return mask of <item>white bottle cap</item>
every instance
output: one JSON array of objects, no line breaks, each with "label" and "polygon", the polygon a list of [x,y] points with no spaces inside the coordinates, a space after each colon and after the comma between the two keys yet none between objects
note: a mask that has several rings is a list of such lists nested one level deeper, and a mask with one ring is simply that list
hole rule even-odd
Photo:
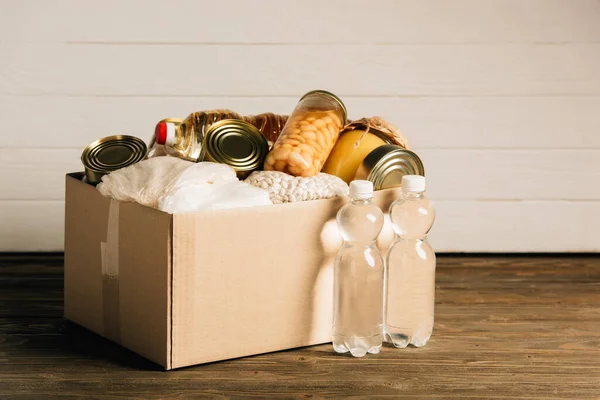
[{"label": "white bottle cap", "polygon": [[408,192],[424,192],[426,187],[426,181],[424,176],[416,175],[406,175],[402,177],[402,181],[401,185],[403,191]]},{"label": "white bottle cap", "polygon": [[349,190],[350,197],[354,199],[368,199],[372,197],[373,193],[373,184],[371,181],[363,180],[355,180],[350,183]]}]

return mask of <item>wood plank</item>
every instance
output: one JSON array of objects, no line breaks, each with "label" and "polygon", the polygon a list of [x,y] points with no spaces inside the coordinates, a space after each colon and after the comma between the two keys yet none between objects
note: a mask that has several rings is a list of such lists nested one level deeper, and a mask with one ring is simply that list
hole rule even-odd
[{"label": "wood plank", "polygon": [[[100,5],[75,1],[14,0],[3,2],[4,8],[0,16],[0,36],[9,41],[147,42],[208,43],[455,43],[600,41],[600,29],[597,22],[600,17],[600,6],[594,0],[530,0],[525,2],[517,0],[499,1],[456,0],[451,3],[439,0],[412,1],[408,0],[363,0],[343,1],[293,0],[283,4],[277,0],[233,1],[226,7],[214,2],[177,0],[162,4],[142,1],[105,1]],[[361,21],[355,28],[347,28],[346,21]]]},{"label": "wood plank", "polygon": [[448,200],[575,200],[600,200],[600,187],[589,183],[600,182],[600,161],[597,150],[425,150],[417,152],[422,159],[426,169],[427,183],[429,188],[428,193],[433,199]]},{"label": "wood plank", "polygon": [[436,201],[436,223],[430,235],[432,244],[436,250],[446,252],[594,252],[600,251],[600,244],[596,228],[600,222],[599,202],[539,201],[516,201],[512,202],[482,201]]},{"label": "wood plank", "polygon": [[[596,256],[571,256],[537,257],[496,256],[492,257],[439,257],[437,270],[436,323],[433,337],[425,347],[400,350],[385,347],[380,354],[362,359],[335,355],[329,344],[244,358],[165,372],[127,350],[63,320],[51,309],[44,310],[38,307],[46,302],[59,304],[62,300],[62,282],[58,273],[51,286],[38,276],[40,259],[31,260],[31,265],[0,256],[0,265],[12,271],[8,277],[0,272],[0,309],[11,306],[17,314],[0,318],[0,384],[3,396],[35,399],[43,397],[78,398],[117,398],[141,396],[151,398],[178,397],[335,398],[368,396],[419,399],[458,398],[473,399],[546,399],[551,398],[588,399],[600,396],[600,300],[597,289],[600,282],[600,258]],[[17,273],[15,261],[23,270],[19,284],[9,280]],[[29,314],[32,305],[36,305],[42,314]],[[47,269],[56,272],[54,257]],[[578,299],[576,303],[564,303],[565,299]],[[466,292],[474,296],[470,301],[465,298]]]},{"label": "wood plank", "polygon": [[1,201],[0,206],[0,241],[0,251],[62,251],[64,247],[64,201]]},{"label": "wood plank", "polygon": [[4,253],[0,254],[0,272],[5,278],[9,274],[22,274],[24,273],[42,275],[62,273],[64,258],[62,252],[54,252],[20,253],[16,253]]},{"label": "wood plank", "polygon": [[[600,225],[600,201],[436,201],[437,218],[429,239],[437,252],[546,252],[550,253],[563,252],[600,252],[600,246],[596,228]],[[64,243],[64,206],[62,201],[0,201],[0,251],[62,251]],[[391,240],[386,237],[384,241]]]},{"label": "wood plank", "polygon": [[[416,149],[477,148],[511,149],[576,148],[600,148],[600,117],[597,111],[600,107],[600,97],[435,97],[413,98],[343,97],[351,119],[377,115],[384,117],[402,130]],[[301,93],[287,97],[111,97],[0,96],[0,115],[5,131],[13,134],[0,135],[0,147],[13,148],[82,148],[98,138],[116,133],[129,133],[149,141],[156,122],[167,116],[185,117],[193,111],[227,107],[244,114],[252,114],[270,111],[288,115],[294,107]]]},{"label": "wood plank", "polygon": [[70,172],[83,171],[83,166],[80,159],[82,149],[59,149],[47,150],[33,149],[29,150],[21,149],[0,149],[0,187],[11,188],[7,192],[5,189],[0,195],[1,199],[16,200],[51,200],[64,199],[65,191],[65,174]]},{"label": "wood plank", "polygon": [[98,95],[199,96],[203,95],[250,96],[294,96],[315,88],[328,89],[342,96],[439,96],[586,95],[600,95],[600,43],[542,44],[432,45],[359,45],[337,46],[307,45],[260,45],[246,46],[194,45],[34,44],[29,43],[15,44],[2,42],[0,46],[0,95]]},{"label": "wood plank", "polygon": [[[589,182],[600,182],[600,160],[597,150],[457,150],[421,150],[416,149],[424,163],[431,198],[439,200],[600,200],[600,187]],[[13,189],[0,193],[0,199],[11,200],[64,199],[64,174],[83,169],[80,159],[81,149],[0,149],[0,187],[8,187]]]},{"label": "wood plank", "polygon": [[[210,107],[214,100],[243,109],[289,112],[300,93],[318,86],[335,91],[345,99],[353,116],[381,114],[400,126],[426,161],[432,197],[442,199],[499,201],[508,199],[597,200],[597,162],[588,154],[599,147],[600,51],[600,4],[593,0],[516,0],[496,1],[458,0],[450,4],[439,0],[426,0],[416,3],[405,0],[335,0],[322,4],[316,0],[292,1],[283,6],[274,0],[238,1],[225,8],[214,2],[181,0],[165,5],[133,0],[122,2],[111,0],[99,6],[68,0],[5,0],[0,3],[0,118],[10,134],[0,137],[0,146],[13,149],[56,148],[59,152],[39,158],[49,166],[40,168],[0,152],[0,163],[14,166],[0,178],[0,200],[62,199],[62,174],[79,164],[61,148],[79,149],[100,136],[126,131],[147,139],[156,120],[168,114],[185,116],[189,111]],[[573,159],[573,153],[547,153],[522,158],[519,149],[588,149],[587,155]],[[46,224],[46,216],[34,222],[14,205],[0,212],[10,222]],[[520,182],[504,180],[503,162],[519,172]],[[32,237],[48,249],[63,241],[59,237],[43,239]],[[574,216],[573,206],[567,211],[556,211],[555,220],[563,221]],[[15,243],[8,227],[0,228],[2,241]],[[554,183],[560,181],[573,182],[562,195]],[[453,187],[455,176],[463,170],[466,177]],[[32,227],[16,227],[18,239]],[[360,27],[347,29],[348,21],[361,21]],[[554,166],[563,163],[570,165],[554,174]],[[442,151],[447,148],[461,149],[452,156]],[[501,148],[512,151],[506,158],[496,151]],[[482,232],[492,235],[495,227],[486,225]],[[246,65],[240,73],[238,61],[243,57]],[[493,153],[476,152],[472,149],[495,149]],[[525,207],[513,209],[523,218]],[[300,59],[326,61],[308,64]]]}]

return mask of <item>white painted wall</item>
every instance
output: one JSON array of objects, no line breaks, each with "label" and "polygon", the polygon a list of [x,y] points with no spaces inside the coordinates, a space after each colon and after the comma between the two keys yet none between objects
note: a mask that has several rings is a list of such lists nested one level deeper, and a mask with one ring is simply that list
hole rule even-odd
[{"label": "white painted wall", "polygon": [[435,199],[439,217],[430,239],[438,251],[600,251],[600,133],[600,0],[349,0],[161,1],[0,0],[0,251],[61,250],[63,245],[64,173],[82,169],[78,158],[83,147],[97,138],[116,133],[134,134],[148,140],[157,120],[168,116],[183,117],[196,110],[225,107],[244,113],[270,111],[289,114],[301,94],[315,88],[329,89],[344,99],[351,118],[380,115],[401,127],[425,162],[431,197]]}]

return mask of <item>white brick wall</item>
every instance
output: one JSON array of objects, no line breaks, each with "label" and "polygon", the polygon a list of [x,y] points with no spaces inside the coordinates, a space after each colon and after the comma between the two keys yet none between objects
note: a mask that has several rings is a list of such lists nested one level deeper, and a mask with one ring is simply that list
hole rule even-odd
[{"label": "white brick wall", "polygon": [[300,95],[315,87],[332,90],[346,102],[351,119],[379,114],[399,126],[425,161],[431,197],[435,199],[439,217],[430,238],[438,251],[600,251],[600,91],[600,2],[596,0],[413,0],[293,1],[267,0],[221,2],[184,0],[157,3],[148,1],[0,0],[0,250],[62,250],[64,173],[81,169],[79,158],[82,147],[99,137],[124,132],[149,139],[156,121],[167,116],[183,117],[196,110],[226,106],[242,113],[269,111],[289,113]]}]

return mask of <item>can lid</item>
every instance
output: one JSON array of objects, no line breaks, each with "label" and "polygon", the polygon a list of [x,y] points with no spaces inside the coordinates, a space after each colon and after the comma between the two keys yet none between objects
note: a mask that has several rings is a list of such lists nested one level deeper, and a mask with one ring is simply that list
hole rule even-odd
[{"label": "can lid", "polygon": [[175,123],[162,121],[156,125],[155,132],[156,143],[158,144],[172,146],[175,140]]},{"label": "can lid", "polygon": [[374,190],[388,189],[386,188],[398,187],[402,185],[402,178],[406,175],[425,175],[423,164],[420,158],[414,152],[405,149],[397,145],[392,145],[388,144],[377,147],[366,156],[357,172],[356,177],[360,179],[366,179],[374,183]]},{"label": "can lid", "polygon": [[206,159],[229,165],[237,171],[252,171],[257,169],[262,166],[266,157],[269,147],[267,140],[257,128],[250,124],[242,120],[232,119],[226,119],[217,122],[210,126],[205,133],[203,144],[206,152]]},{"label": "can lid", "polygon": [[352,199],[367,199],[373,197],[373,182],[366,180],[354,180],[350,182],[349,190],[349,194]]},{"label": "can lid", "polygon": [[426,187],[426,181],[424,176],[416,175],[406,175],[402,177],[402,190],[406,192],[424,192]]},{"label": "can lid", "polygon": [[82,153],[81,160],[86,170],[103,173],[107,173],[138,162],[146,157],[147,149],[145,142],[136,137],[127,135],[114,135],[97,140],[86,147]]},{"label": "can lid", "polygon": [[328,91],[324,90],[311,90],[303,95],[300,99],[300,101],[312,94],[323,94],[330,97],[338,103],[341,107],[343,111],[344,115],[344,124],[346,123],[347,119],[347,110],[345,105],[339,97],[332,93]]}]

